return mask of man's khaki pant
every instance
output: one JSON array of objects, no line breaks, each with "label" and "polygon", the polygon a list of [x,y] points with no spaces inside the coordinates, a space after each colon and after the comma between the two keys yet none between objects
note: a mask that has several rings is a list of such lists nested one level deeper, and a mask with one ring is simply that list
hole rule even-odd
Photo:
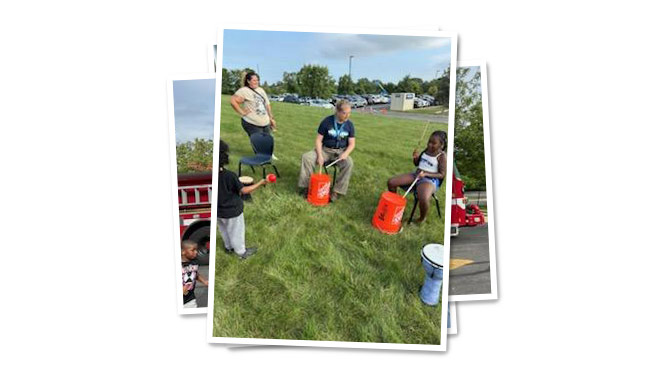
[{"label": "man's khaki pant", "polygon": [[[316,162],[317,156],[315,149],[303,154],[301,160],[301,168],[298,182],[298,186],[302,188],[308,188],[310,177],[313,171],[318,172],[318,166]],[[333,191],[344,196],[347,192],[353,166],[352,158],[349,156],[346,160],[334,164],[340,168],[337,176],[335,185]],[[322,147],[324,162],[332,161],[338,158],[339,155],[345,151],[345,149],[335,149],[324,147]]]}]

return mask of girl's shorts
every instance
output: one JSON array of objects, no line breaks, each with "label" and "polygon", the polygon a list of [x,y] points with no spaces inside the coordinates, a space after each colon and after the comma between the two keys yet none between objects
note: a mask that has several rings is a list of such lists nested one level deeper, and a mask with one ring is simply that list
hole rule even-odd
[{"label": "girl's shorts", "polygon": [[[440,187],[440,180],[436,178],[425,177],[417,181],[416,186],[417,186],[421,183],[429,183],[433,184],[436,192]],[[414,173],[410,173],[415,177],[417,177],[417,172],[412,172]]]}]

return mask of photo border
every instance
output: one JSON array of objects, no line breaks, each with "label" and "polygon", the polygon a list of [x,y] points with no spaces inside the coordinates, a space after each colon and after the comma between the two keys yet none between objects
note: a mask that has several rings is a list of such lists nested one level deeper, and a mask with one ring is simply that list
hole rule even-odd
[{"label": "photo border", "polygon": [[494,300],[498,299],[498,292],[496,264],[494,224],[493,195],[491,159],[490,134],[489,104],[488,85],[488,78],[485,60],[468,60],[466,61],[458,61],[457,67],[480,67],[483,117],[483,129],[485,166],[487,206],[489,249],[490,261],[489,265],[491,284],[491,293],[479,294],[455,295],[450,295],[448,300],[457,302],[462,301]]},{"label": "photo border", "polygon": [[[207,307],[193,308],[184,308],[182,296],[182,278],[181,255],[180,245],[181,241],[179,230],[179,215],[177,165],[176,138],[175,129],[174,99],[173,92],[174,81],[199,80],[214,79],[216,88],[216,76],[212,73],[194,73],[190,74],[181,74],[170,76],[167,80],[168,112],[169,124],[169,143],[170,153],[171,191],[173,234],[175,276],[177,312],[181,315],[203,314],[207,314]],[[211,216],[211,235],[214,227]]]},{"label": "photo border", "polygon": [[447,330],[447,335],[454,335],[458,334],[457,317],[457,309],[456,302],[449,301],[448,305],[450,312],[450,326]]},{"label": "photo border", "polygon": [[[207,328],[206,335],[208,343],[259,345],[303,346],[344,348],[383,349],[445,351],[447,344],[447,325],[446,320],[447,308],[442,308],[440,345],[427,344],[380,343],[281,339],[213,337],[215,260],[216,254],[216,220],[213,228],[214,233],[210,239],[210,258],[207,321]],[[394,29],[378,29],[354,27],[273,26],[250,24],[236,24],[228,23],[219,27],[217,42],[217,66],[223,66],[223,35],[225,29],[297,32],[307,32],[345,34],[402,35],[450,38],[450,90],[448,120],[448,150],[454,150],[454,114],[456,91],[457,45],[458,38],[456,32]],[[451,205],[446,202],[451,201],[452,179],[446,176],[446,196],[444,242],[445,254],[443,268],[443,284],[449,281],[449,274]],[[218,170],[218,144],[220,137],[220,130],[218,122],[221,106],[221,75],[222,69],[216,70],[214,149],[213,159],[213,170]],[[441,303],[448,306],[448,287],[442,287]],[[217,194],[213,192],[212,213],[212,218],[217,217]],[[447,157],[447,171],[453,170],[453,157]],[[218,173],[213,173],[213,191],[218,182]]]}]

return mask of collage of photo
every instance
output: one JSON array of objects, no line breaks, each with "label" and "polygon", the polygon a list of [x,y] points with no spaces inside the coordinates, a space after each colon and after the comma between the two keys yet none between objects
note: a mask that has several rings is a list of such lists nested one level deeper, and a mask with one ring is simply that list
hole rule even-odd
[{"label": "collage of photo", "polygon": [[178,306],[180,314],[208,314],[207,336],[210,343],[368,348],[445,351],[448,334],[457,334],[455,301],[497,299],[486,68],[485,62],[456,63],[456,35],[442,31],[342,30],[225,26],[219,31],[218,44],[210,46],[209,73],[169,79],[174,220],[180,225],[175,233]]}]

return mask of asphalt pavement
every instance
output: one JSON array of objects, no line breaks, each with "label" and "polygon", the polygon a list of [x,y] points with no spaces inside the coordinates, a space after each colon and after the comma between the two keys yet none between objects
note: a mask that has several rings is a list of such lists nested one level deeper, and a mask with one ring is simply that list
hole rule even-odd
[{"label": "asphalt pavement", "polygon": [[[197,281],[196,286],[194,291],[198,307],[207,307],[208,301],[208,287]],[[209,281],[209,265],[199,265],[199,274],[204,278]]]},{"label": "asphalt pavement", "polygon": [[488,228],[488,224],[472,227],[461,227],[458,236],[451,238],[450,275],[450,286],[449,295],[487,294],[491,292],[490,263]]}]

